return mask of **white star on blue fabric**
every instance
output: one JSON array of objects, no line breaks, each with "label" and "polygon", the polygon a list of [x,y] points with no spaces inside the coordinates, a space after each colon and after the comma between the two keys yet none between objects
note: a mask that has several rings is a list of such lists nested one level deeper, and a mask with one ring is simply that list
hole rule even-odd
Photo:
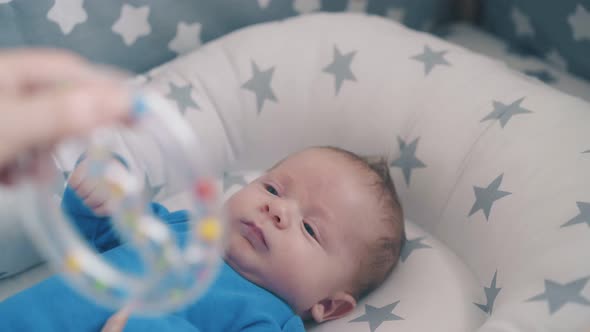
[{"label": "white star on blue fabric", "polygon": [[401,250],[400,254],[400,258],[402,262],[405,262],[406,260],[413,251],[416,250],[424,248],[432,248],[432,247],[428,245],[421,242],[426,237],[417,237],[419,238],[411,239],[413,240],[407,239],[404,244],[404,245]]},{"label": "white star on blue fabric", "polygon": [[235,185],[237,185],[241,187],[247,186],[247,182],[245,180],[243,175],[234,175],[226,173],[225,172],[223,179],[223,191],[226,192],[232,187]]},{"label": "white star on blue fabric", "polygon": [[321,0],[294,0],[293,3],[293,10],[298,13],[301,14],[305,14],[320,10],[321,6]]},{"label": "white star on blue fabric", "polygon": [[191,24],[184,22],[179,22],[177,25],[177,31],[175,36],[173,40],[172,39],[168,45],[168,48],[178,54],[182,54],[194,49],[198,48],[201,44],[201,24],[197,22]]},{"label": "white star on blue fabric", "polygon": [[58,24],[63,34],[66,35],[72,32],[76,25],[84,22],[88,19],[87,13],[83,7],[83,0],[55,0],[54,4],[51,9],[47,13],[47,17],[49,21],[52,21]]},{"label": "white star on blue fabric", "polygon": [[493,100],[493,104],[494,110],[480,121],[481,122],[489,120],[499,120],[502,128],[506,127],[505,126],[512,117],[517,114],[521,114],[532,113],[532,111],[524,108],[520,105],[525,98],[524,96],[508,105],[498,101]]},{"label": "white star on blue fabric", "polygon": [[414,168],[423,168],[427,166],[415,156],[416,151],[419,138],[417,138],[409,144],[405,144],[407,143],[398,136],[398,142],[400,150],[400,155],[398,159],[392,161],[391,166],[398,167],[402,169],[405,181],[409,187],[411,174]]},{"label": "white star on blue fabric", "polygon": [[368,304],[365,304],[365,314],[348,322],[369,322],[369,327],[371,332],[374,332],[383,322],[388,321],[403,320],[403,318],[392,313],[393,309],[399,304],[400,300],[380,308],[374,307]]},{"label": "white star on blue fabric", "polygon": [[484,291],[486,296],[486,303],[485,305],[476,303],[473,303],[484,312],[488,314],[492,313],[494,303],[496,298],[498,294],[501,290],[503,288],[497,288],[496,286],[497,270],[494,274],[490,287],[484,287]]},{"label": "white star on blue fabric", "polygon": [[469,217],[479,210],[483,210],[486,220],[489,220],[489,216],[492,206],[495,201],[500,199],[512,193],[504,191],[497,190],[502,183],[503,173],[496,178],[485,188],[474,186],[474,190],[476,198],[476,200],[469,214]]},{"label": "white star on blue fabric", "polygon": [[264,105],[265,100],[278,101],[272,90],[271,83],[275,67],[271,67],[265,71],[261,71],[256,63],[252,60],[252,72],[253,70],[252,78],[243,84],[241,88],[249,90],[255,93],[257,102],[257,111],[259,115]]},{"label": "white star on blue fabric", "polygon": [[360,13],[365,13],[367,9],[368,4],[368,0],[348,0],[346,11]]},{"label": "white star on blue fabric", "polygon": [[590,203],[588,202],[576,202],[577,206],[579,210],[579,214],[562,225],[561,227],[566,227],[578,224],[586,223],[590,228]]},{"label": "white star on blue fabric", "polygon": [[567,62],[556,49],[553,49],[545,55],[545,59],[550,63],[557,67],[558,68],[563,71],[567,71],[568,67],[568,63]]},{"label": "white star on blue fabric", "polygon": [[267,8],[272,0],[257,0],[257,2],[260,8],[265,9],[263,8]]},{"label": "white star on blue fabric", "polygon": [[348,53],[344,54],[341,53],[337,46],[334,46],[333,53],[333,61],[328,66],[323,69],[324,72],[334,75],[335,83],[335,89],[337,96],[342,85],[345,80],[356,81],[356,78],[353,73],[351,69],[351,64],[354,57],[357,51],[352,51]]},{"label": "white star on blue fabric", "polygon": [[530,22],[530,19],[516,7],[512,7],[511,16],[513,22],[515,26],[515,30],[516,35],[521,37],[528,36],[534,36],[534,30]]},{"label": "white star on blue fabric", "polygon": [[590,277],[584,277],[565,284],[561,284],[554,281],[545,279],[545,291],[542,293],[527,300],[527,302],[540,301],[547,300],[550,314],[553,314],[569,302],[576,303],[586,306],[590,306],[590,300],[584,297],[581,293],[590,278]]},{"label": "white star on blue fabric", "polygon": [[404,8],[388,8],[386,12],[385,16],[391,19],[399,22],[403,22],[405,17],[406,13]]},{"label": "white star on blue fabric", "polygon": [[569,16],[567,20],[572,29],[573,33],[573,40],[580,41],[586,39],[590,40],[590,12],[584,8],[583,4],[578,4],[574,13]]},{"label": "white star on blue fabric", "polygon": [[190,108],[199,109],[198,105],[196,103],[191,96],[192,88],[190,84],[181,87],[171,82],[170,87],[170,92],[165,96],[175,101],[181,113],[184,114],[189,106]]},{"label": "white star on blue fabric", "polygon": [[125,44],[129,46],[135,43],[138,38],[150,34],[151,28],[148,21],[148,17],[150,12],[150,6],[134,7],[127,4],[123,4],[120,16],[112,27],[112,31],[118,33],[122,38]]},{"label": "white star on blue fabric", "polygon": [[447,52],[446,50],[438,51],[433,51],[427,44],[424,47],[423,53],[415,55],[410,58],[424,63],[424,67],[425,75],[426,77],[436,65],[444,65],[448,66],[452,65],[443,57]]}]

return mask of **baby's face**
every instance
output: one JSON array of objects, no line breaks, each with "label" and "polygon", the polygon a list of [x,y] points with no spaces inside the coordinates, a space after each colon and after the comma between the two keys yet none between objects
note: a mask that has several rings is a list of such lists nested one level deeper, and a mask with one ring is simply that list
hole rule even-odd
[{"label": "baby's face", "polygon": [[376,237],[376,227],[370,227],[366,220],[377,220],[377,201],[371,191],[369,175],[346,157],[333,151],[324,149],[310,149],[291,156],[274,168],[232,196],[226,203],[226,211],[229,223],[228,248],[226,252],[226,261],[246,278],[276,294],[290,304],[299,315],[306,315],[311,306],[339,291],[349,291],[353,274],[360,258],[358,254],[369,240]]}]

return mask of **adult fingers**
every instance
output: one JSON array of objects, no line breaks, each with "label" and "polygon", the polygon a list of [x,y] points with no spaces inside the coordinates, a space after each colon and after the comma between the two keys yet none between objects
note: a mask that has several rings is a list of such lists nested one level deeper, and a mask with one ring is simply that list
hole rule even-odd
[{"label": "adult fingers", "polygon": [[14,158],[17,154],[39,146],[47,146],[67,137],[84,135],[94,128],[122,121],[129,118],[131,107],[131,93],[121,85],[104,82],[91,82],[53,91],[47,90],[26,98],[12,96],[0,99],[0,145],[0,165],[9,160]]},{"label": "adult fingers", "polygon": [[104,70],[93,65],[77,54],[65,50],[45,48],[17,48],[0,52],[0,91],[7,93],[15,93],[23,91],[35,90],[41,87],[54,85],[57,82],[76,82],[82,80],[92,80],[106,76],[112,76],[113,70],[107,75]]}]

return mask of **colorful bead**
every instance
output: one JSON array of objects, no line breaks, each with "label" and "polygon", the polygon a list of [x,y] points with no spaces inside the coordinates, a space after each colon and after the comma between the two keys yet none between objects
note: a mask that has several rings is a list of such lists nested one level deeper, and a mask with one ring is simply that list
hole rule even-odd
[{"label": "colorful bead", "polygon": [[96,290],[102,292],[106,290],[107,289],[107,285],[99,280],[95,280],[94,287]]},{"label": "colorful bead", "polygon": [[68,272],[77,273],[81,272],[81,267],[80,263],[76,257],[72,254],[68,254],[65,258],[64,263],[65,267]]},{"label": "colorful bead", "polygon": [[212,181],[208,180],[198,180],[195,186],[195,193],[197,197],[207,202],[210,202],[214,200],[216,196],[216,190],[215,185]]},{"label": "colorful bead", "polygon": [[177,302],[175,301],[180,301],[182,298],[182,294],[183,296],[182,290],[178,289],[172,289],[170,292],[170,296],[172,300],[172,301]]},{"label": "colorful bead", "polygon": [[107,185],[111,194],[112,195],[119,198],[124,196],[125,195],[125,191],[123,187],[120,183],[108,181],[107,184]]},{"label": "colorful bead", "polygon": [[219,223],[217,219],[212,217],[208,217],[204,219],[199,223],[198,233],[200,237],[207,241],[211,241],[209,242],[216,241],[220,237],[221,233],[221,228]]}]

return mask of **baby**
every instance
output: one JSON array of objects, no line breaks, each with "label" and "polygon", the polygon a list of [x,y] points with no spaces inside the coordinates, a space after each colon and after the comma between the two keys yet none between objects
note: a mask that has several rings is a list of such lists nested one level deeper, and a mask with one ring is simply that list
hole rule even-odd
[{"label": "baby", "polygon": [[[303,150],[282,160],[263,175],[230,197],[225,204],[229,232],[225,260],[218,278],[204,296],[181,312],[151,319],[143,326],[140,318],[130,318],[125,331],[147,331],[145,327],[153,327],[155,331],[247,330],[258,331],[303,331],[302,320],[312,320],[319,323],[345,316],[355,308],[357,301],[381,284],[396,265],[405,237],[402,211],[385,161],[369,162],[348,151],[331,147],[318,147]],[[0,304],[0,317],[8,313],[22,315],[34,305],[34,294],[48,296],[42,288],[55,287],[44,282]],[[86,187],[73,176],[69,191],[75,191],[90,213],[107,214],[104,198],[93,197],[91,188]],[[100,250],[113,249],[104,254],[115,256],[120,247],[108,228],[108,223],[102,222],[100,235],[91,235]],[[179,213],[169,213],[159,205],[157,214],[170,224],[186,222]],[[0,331],[8,328],[24,330],[25,323],[10,323],[0,318]],[[243,311],[252,308],[257,318],[245,318],[230,311]],[[62,324],[34,331],[63,331],[68,324]],[[110,313],[94,305],[93,310],[101,310],[100,318],[103,322]],[[217,285],[232,278],[239,279],[230,282],[230,287]],[[92,307],[91,302],[80,300],[78,306]],[[70,297],[76,296],[73,291],[58,293]],[[233,301],[245,301],[244,306],[234,306]],[[223,318],[233,320],[232,324],[219,322]],[[228,292],[229,296],[214,296],[218,293]],[[89,227],[79,222],[82,232]],[[85,328],[96,330],[96,324]]]}]

